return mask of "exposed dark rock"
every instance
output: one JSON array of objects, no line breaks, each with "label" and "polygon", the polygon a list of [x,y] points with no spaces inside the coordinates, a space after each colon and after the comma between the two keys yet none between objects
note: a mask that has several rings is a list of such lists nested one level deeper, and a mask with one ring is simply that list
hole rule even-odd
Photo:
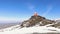
[{"label": "exposed dark rock", "polygon": [[60,28],[60,22],[56,22],[55,24],[51,25],[53,27]]},{"label": "exposed dark rock", "polygon": [[38,25],[43,26],[49,24],[55,23],[55,21],[47,19],[44,17],[38,15],[36,16],[32,15],[34,16],[30,16],[32,17],[28,20],[24,21],[21,25],[22,27],[26,27],[33,26],[37,24],[40,24]]}]

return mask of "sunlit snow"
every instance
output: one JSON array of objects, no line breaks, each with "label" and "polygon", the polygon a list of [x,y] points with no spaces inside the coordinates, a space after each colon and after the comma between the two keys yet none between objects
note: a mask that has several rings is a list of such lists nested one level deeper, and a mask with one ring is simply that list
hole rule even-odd
[{"label": "sunlit snow", "polygon": [[39,26],[27,27],[20,28],[20,25],[15,25],[17,26],[13,26],[8,28],[2,29],[0,30],[0,34],[24,34],[36,32],[41,33],[53,32],[58,33],[60,32],[60,29],[53,27],[41,26]]}]

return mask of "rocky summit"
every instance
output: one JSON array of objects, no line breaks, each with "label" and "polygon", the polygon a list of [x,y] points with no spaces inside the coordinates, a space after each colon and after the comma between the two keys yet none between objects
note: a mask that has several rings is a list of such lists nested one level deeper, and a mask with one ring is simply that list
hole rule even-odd
[{"label": "rocky summit", "polygon": [[47,19],[46,18],[39,15],[35,12],[33,16],[30,16],[32,17],[27,20],[23,22],[22,22],[21,26],[24,27],[28,27],[33,26],[37,24],[40,26],[43,26],[49,24],[55,23],[55,21]]}]

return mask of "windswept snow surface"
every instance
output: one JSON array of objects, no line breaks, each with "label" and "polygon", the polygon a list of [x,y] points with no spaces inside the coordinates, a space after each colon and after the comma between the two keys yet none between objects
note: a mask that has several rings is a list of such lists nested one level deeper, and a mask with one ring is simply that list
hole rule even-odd
[{"label": "windswept snow surface", "polygon": [[52,27],[43,26],[39,26],[27,27],[20,28],[20,26],[18,25],[14,26],[8,28],[2,29],[0,30],[0,34],[24,34],[37,32],[38,33],[46,33],[50,32],[59,33],[60,31],[60,29]]}]

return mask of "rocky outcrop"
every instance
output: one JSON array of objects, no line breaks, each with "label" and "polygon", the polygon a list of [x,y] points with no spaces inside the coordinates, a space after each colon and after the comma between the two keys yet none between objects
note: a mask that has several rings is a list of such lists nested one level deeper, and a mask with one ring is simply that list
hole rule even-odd
[{"label": "rocky outcrop", "polygon": [[49,24],[55,23],[56,22],[48,19],[47,19],[44,17],[37,15],[38,16],[32,15],[34,16],[30,16],[32,17],[28,20],[24,21],[21,25],[23,27],[28,27],[33,26],[37,24],[40,26],[43,26]]},{"label": "rocky outcrop", "polygon": [[60,20],[56,20],[55,23],[56,24],[50,25],[53,27],[60,28]]}]

